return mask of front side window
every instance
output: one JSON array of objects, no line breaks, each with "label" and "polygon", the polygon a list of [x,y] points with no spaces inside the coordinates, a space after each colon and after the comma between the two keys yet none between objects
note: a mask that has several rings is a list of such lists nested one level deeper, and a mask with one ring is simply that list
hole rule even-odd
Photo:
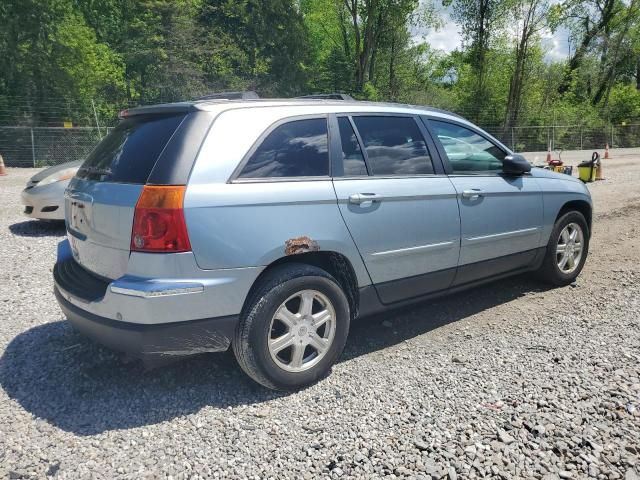
[{"label": "front side window", "polygon": [[414,119],[410,117],[376,116],[354,116],[353,120],[364,144],[370,169],[373,175],[411,175],[430,174],[434,173],[432,161],[423,137]]},{"label": "front side window", "polygon": [[329,176],[329,168],[327,122],[325,118],[316,118],[291,121],[276,127],[264,140],[251,156],[240,173],[239,178],[272,178],[318,176]]},{"label": "front side window", "polygon": [[491,172],[498,172],[502,170],[502,161],[507,154],[482,136],[467,128],[452,123],[430,120],[430,124],[442,146],[452,167],[454,174],[475,174]]}]

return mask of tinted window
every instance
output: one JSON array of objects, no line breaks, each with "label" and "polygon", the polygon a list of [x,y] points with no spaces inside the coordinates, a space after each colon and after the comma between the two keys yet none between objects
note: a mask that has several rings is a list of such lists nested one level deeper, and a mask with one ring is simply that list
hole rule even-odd
[{"label": "tinted window", "polygon": [[315,176],[329,176],[329,168],[327,128],[326,119],[308,119],[288,122],[274,129],[251,156],[238,177],[245,178],[284,177]]},{"label": "tinted window", "polygon": [[463,174],[468,174],[497,171],[502,171],[502,161],[506,154],[492,143],[480,135],[467,128],[450,123],[430,120],[430,123],[445,151],[454,173]]},{"label": "tinted window", "polygon": [[368,159],[368,163],[373,175],[400,175],[433,174],[433,166],[424,140],[413,118],[406,117],[372,116],[354,116],[353,119],[364,143]]},{"label": "tinted window", "polygon": [[348,118],[344,117],[338,118],[340,135],[342,146],[342,154],[345,176],[355,176],[368,175],[365,161],[359,143]]},{"label": "tinted window", "polygon": [[124,120],[111,132],[107,135],[89,155],[77,174],[78,177],[99,181],[125,183],[146,183],[149,176],[160,154],[177,128],[184,119],[184,115],[171,116],[135,117]]}]

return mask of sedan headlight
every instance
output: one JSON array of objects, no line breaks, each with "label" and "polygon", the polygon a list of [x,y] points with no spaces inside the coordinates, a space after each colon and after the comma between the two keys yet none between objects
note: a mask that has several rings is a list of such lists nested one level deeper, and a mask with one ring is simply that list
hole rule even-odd
[{"label": "sedan headlight", "polygon": [[57,182],[70,179],[77,173],[79,167],[73,167],[62,170],[58,171],[38,182],[38,186],[46,185]]}]

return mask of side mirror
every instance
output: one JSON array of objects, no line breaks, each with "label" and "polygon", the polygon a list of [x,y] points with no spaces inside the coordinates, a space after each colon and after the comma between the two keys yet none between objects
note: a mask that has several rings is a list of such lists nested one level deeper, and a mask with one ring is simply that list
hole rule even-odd
[{"label": "side mirror", "polygon": [[531,165],[522,155],[514,153],[505,157],[503,161],[503,167],[502,169],[505,174],[512,175],[521,175],[530,171],[531,169]]}]

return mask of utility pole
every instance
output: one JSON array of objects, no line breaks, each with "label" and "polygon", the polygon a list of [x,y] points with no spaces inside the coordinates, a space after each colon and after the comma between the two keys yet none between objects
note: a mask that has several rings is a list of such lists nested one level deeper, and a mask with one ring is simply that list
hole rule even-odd
[{"label": "utility pole", "polygon": [[32,151],[32,162],[34,169],[36,166],[36,161],[35,144],[34,133],[33,128],[30,128],[31,143]]},{"label": "utility pole", "polygon": [[102,140],[102,136],[101,131],[98,120],[97,112],[95,106],[95,104],[93,99],[92,97],[91,101],[93,109],[96,125],[100,139],[101,140]]},{"label": "utility pole", "polygon": [[555,150],[555,131],[556,119],[556,115],[555,106],[553,109],[553,115],[552,134],[552,150],[556,151]]}]

